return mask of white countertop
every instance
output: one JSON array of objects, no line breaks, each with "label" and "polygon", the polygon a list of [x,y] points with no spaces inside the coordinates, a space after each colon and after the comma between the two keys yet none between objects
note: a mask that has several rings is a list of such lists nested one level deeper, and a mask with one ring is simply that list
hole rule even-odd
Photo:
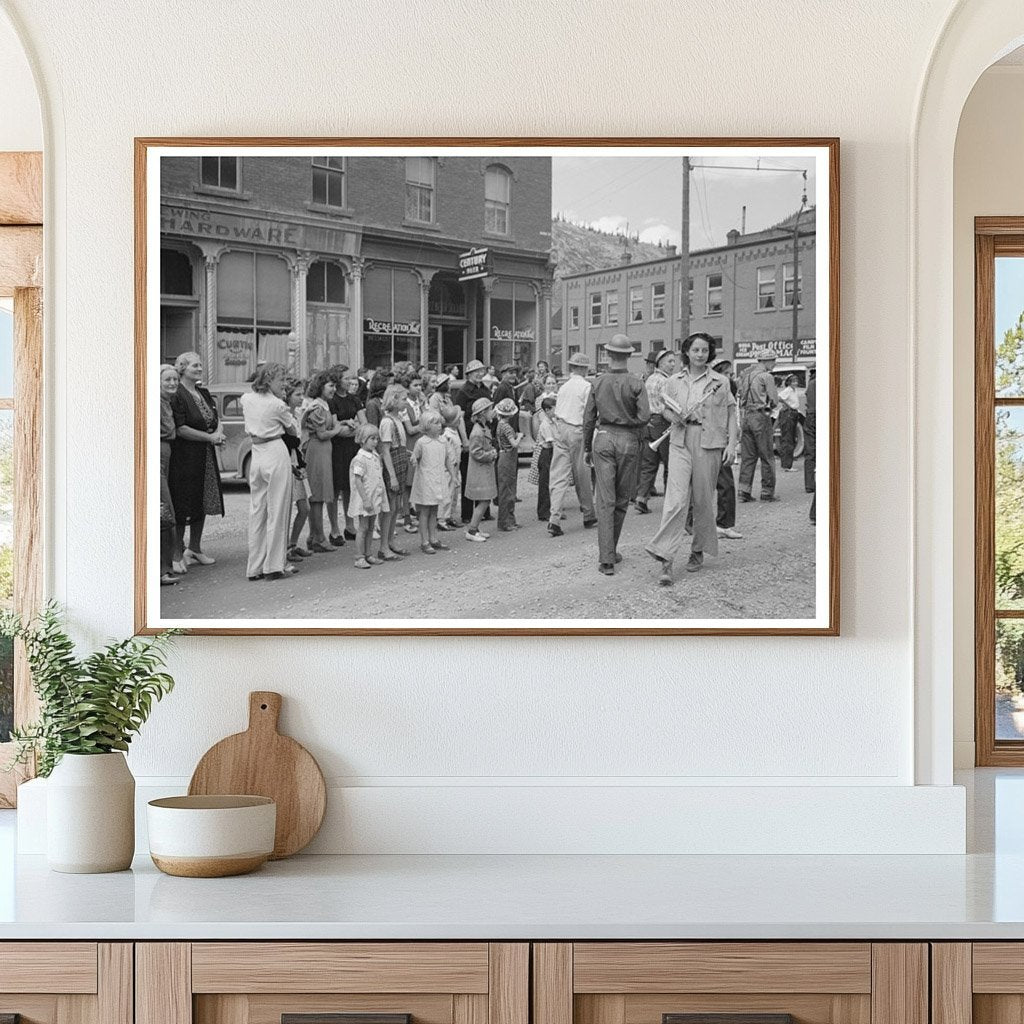
[{"label": "white countertop", "polygon": [[885,939],[1024,938],[1024,856],[971,855],[878,857],[448,856],[305,857],[269,864],[253,875],[217,880],[180,879],[162,875],[147,861],[137,860],[133,871],[107,875],[75,876],[49,872],[42,857],[20,858],[12,892],[0,891],[0,938],[165,939],[787,939]]},{"label": "white countertop", "polygon": [[42,856],[14,857],[14,813],[0,811],[0,939],[63,938],[140,940],[181,939],[475,939],[1024,939],[1024,772],[980,770],[960,777],[968,789],[970,854],[961,856],[305,856],[268,864],[252,875],[226,879],[190,880],[162,875],[147,858],[137,857],[132,871],[106,875],[62,875],[49,871]]}]

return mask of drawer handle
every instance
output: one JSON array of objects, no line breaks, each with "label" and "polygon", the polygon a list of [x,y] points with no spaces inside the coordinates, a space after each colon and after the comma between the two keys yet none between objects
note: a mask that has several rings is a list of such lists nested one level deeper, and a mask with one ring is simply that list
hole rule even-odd
[{"label": "drawer handle", "polygon": [[[371,1013],[352,1012],[348,1013],[286,1013],[281,1015],[281,1024],[412,1024],[412,1015],[408,1013]],[[8,1023],[0,1020],[0,1024]]]},{"label": "drawer handle", "polygon": [[662,1024],[794,1024],[793,1015],[786,1013],[664,1013],[662,1017]]}]

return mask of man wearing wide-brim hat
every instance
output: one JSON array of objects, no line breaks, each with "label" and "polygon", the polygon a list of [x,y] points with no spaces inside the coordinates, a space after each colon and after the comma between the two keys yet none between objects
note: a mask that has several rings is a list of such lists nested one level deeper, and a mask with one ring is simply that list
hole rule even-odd
[{"label": "man wearing wide-brim hat", "polygon": [[571,375],[559,390],[552,418],[553,445],[549,487],[551,503],[548,532],[553,538],[564,535],[561,525],[562,511],[568,499],[570,485],[575,487],[585,529],[598,525],[594,510],[590,471],[586,463],[583,439],[584,416],[592,385],[586,376],[590,366],[589,357],[582,353],[576,353],[567,360]]},{"label": "man wearing wide-brim hat", "polygon": [[756,350],[754,354],[757,364],[745,373],[738,386],[738,398],[742,421],[741,444],[741,460],[738,489],[741,502],[757,500],[752,496],[753,481],[758,461],[761,465],[761,501],[777,501],[775,493],[774,420],[772,414],[778,403],[777,387],[771,371],[777,357],[770,348],[763,347]]},{"label": "man wearing wide-brim hat", "polygon": [[[464,436],[468,438],[472,430],[472,407],[477,400],[482,398],[490,401],[491,397],[489,389],[482,382],[487,369],[480,360],[472,360],[466,367],[466,381],[455,394],[454,401],[462,411],[464,426]],[[461,502],[461,516],[463,522],[468,522],[472,517],[474,502],[463,495]],[[469,456],[468,445],[464,445],[460,461],[463,482],[467,480]]]},{"label": "man wearing wide-brim hat", "polygon": [[648,396],[643,380],[627,371],[627,363],[634,350],[626,334],[617,334],[603,348],[609,359],[609,369],[596,379],[588,398],[583,429],[586,459],[595,469],[595,506],[597,518],[599,556],[598,570],[604,575],[614,575],[616,563],[621,561],[617,547],[627,510],[635,492],[640,459],[640,431],[651,417]]}]

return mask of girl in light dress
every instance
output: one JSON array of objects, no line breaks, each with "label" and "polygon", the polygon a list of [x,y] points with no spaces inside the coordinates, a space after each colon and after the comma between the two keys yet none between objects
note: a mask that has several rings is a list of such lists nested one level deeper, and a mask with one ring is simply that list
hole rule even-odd
[{"label": "girl in light dress", "polygon": [[348,513],[356,527],[356,568],[368,569],[382,561],[371,553],[373,526],[376,517],[390,511],[388,497],[384,483],[382,462],[377,450],[379,439],[378,428],[370,424],[361,424],[356,429],[355,438],[359,448],[350,465],[350,500]]},{"label": "girl in light dress", "polygon": [[450,495],[451,457],[448,445],[441,435],[443,426],[441,417],[436,411],[426,410],[420,418],[421,435],[416,442],[411,457],[415,470],[411,494],[411,503],[417,508],[421,549],[425,554],[434,554],[438,550],[448,551],[448,545],[441,543],[437,537],[439,505]]},{"label": "girl in light dress", "polygon": [[444,424],[442,436],[448,448],[451,459],[449,470],[449,487],[447,496],[440,504],[438,512],[438,529],[442,531],[452,531],[461,527],[460,513],[462,488],[461,455],[464,448],[468,447],[462,414],[458,407],[452,405],[441,413]]},{"label": "girl in light dress", "polygon": [[385,472],[385,483],[387,490],[388,509],[380,513],[380,549],[377,557],[384,561],[395,561],[407,552],[403,549],[396,547],[394,540],[397,512],[400,507],[410,464],[402,415],[407,403],[407,390],[399,385],[389,385],[381,399],[382,418],[379,428],[381,458]]}]

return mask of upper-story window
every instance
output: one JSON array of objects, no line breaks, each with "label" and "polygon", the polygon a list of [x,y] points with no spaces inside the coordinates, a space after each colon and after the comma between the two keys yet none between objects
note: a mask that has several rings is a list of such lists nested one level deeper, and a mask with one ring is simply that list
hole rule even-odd
[{"label": "upper-story window", "polygon": [[706,293],[707,301],[707,312],[709,315],[722,313],[722,287],[723,275],[719,273],[717,274],[709,274],[707,278],[707,289]]},{"label": "upper-story window", "polygon": [[590,298],[590,326],[600,326],[602,322],[602,292],[593,292]]},{"label": "upper-story window", "polygon": [[569,325],[570,329],[579,329],[579,305],[573,305],[569,307]]},{"label": "upper-story window", "polygon": [[643,291],[642,286],[635,286],[630,288],[629,293],[630,312],[629,314],[630,322],[642,322],[643,318]]},{"label": "upper-story window", "polygon": [[312,203],[320,205],[342,208],[346,205],[345,198],[345,157],[318,156],[312,158]]},{"label": "upper-story window", "polygon": [[657,282],[652,284],[651,317],[652,321],[663,321],[665,318],[666,294],[666,286],[664,282]]},{"label": "upper-story window", "polygon": [[498,165],[493,165],[487,168],[485,175],[485,231],[505,235],[510,233],[511,175],[507,169]]},{"label": "upper-story window", "polygon": [[[794,295],[793,264],[784,264],[783,281],[783,307],[792,309],[793,305]],[[796,296],[797,306],[802,305],[802,268],[801,268],[796,289]]]},{"label": "upper-story window", "polygon": [[759,267],[757,271],[757,310],[763,310],[774,309],[776,305],[776,267]]},{"label": "upper-story window", "polygon": [[434,223],[434,201],[436,164],[432,157],[406,157],[406,207],[405,214],[407,220],[425,223]]},{"label": "upper-story window", "polygon": [[613,290],[608,292],[606,296],[606,324],[611,325],[617,325],[619,316],[618,309],[618,292]]},{"label": "upper-story window", "polygon": [[234,191],[238,191],[239,187],[238,158],[234,157],[212,156],[214,157],[201,157],[201,185]]}]

